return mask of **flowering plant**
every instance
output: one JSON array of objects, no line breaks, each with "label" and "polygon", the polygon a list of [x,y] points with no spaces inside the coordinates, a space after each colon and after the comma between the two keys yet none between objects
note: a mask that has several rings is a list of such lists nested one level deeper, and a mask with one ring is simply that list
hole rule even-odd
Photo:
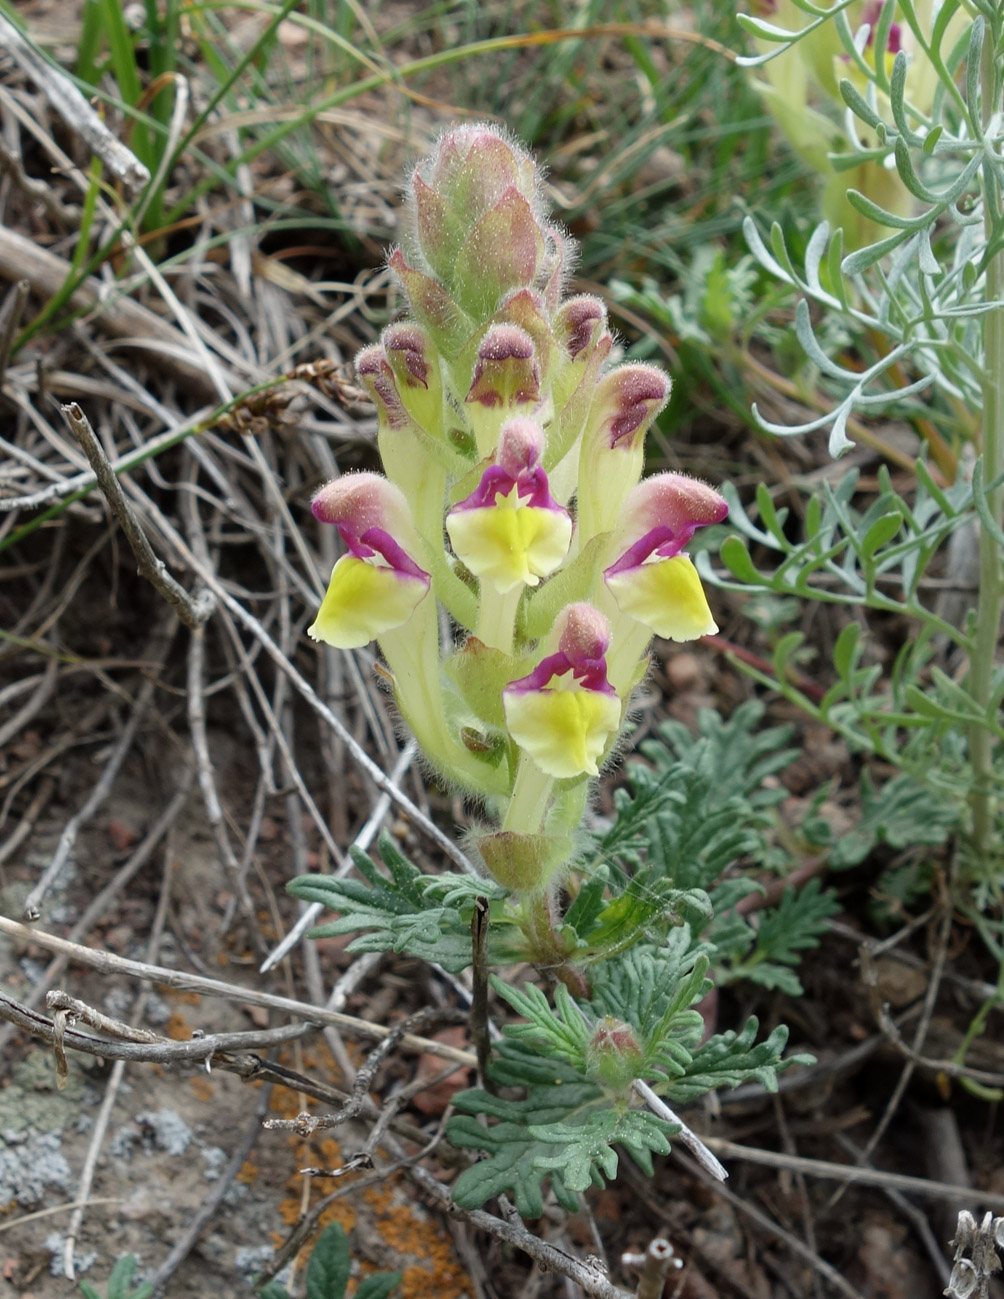
[{"label": "flowering plant", "polygon": [[[454,972],[475,963],[471,938],[484,914],[483,965],[529,961],[555,976],[555,1009],[540,990],[493,986],[527,1021],[507,1027],[486,1077],[528,1089],[519,1102],[476,1090],[459,1097],[449,1139],[490,1152],[455,1183],[456,1202],[471,1205],[510,1189],[523,1213],[539,1214],[544,1178],[564,1205],[615,1168],[620,1142],[645,1169],[681,1127],[659,1096],[686,1098],[751,1077],[773,1086],[787,1032],[781,1027],[757,1045],[755,1025],[709,1038],[693,1004],[710,990],[709,964],[747,963],[764,982],[791,986],[795,948],[811,945],[833,903],[809,889],[773,954],[758,948],[753,930],[733,915],[725,949],[709,941],[716,884],[738,854],[757,851],[751,794],[765,769],[745,731],[712,780],[708,748],[686,745],[702,769],[677,762],[621,804],[622,814],[607,839],[582,829],[590,783],[616,751],[652,635],[687,641],[717,630],[688,549],[698,529],[726,519],[726,500],[709,486],[676,472],[642,478],[645,433],[670,396],[670,378],[651,364],[611,364],[612,338],[600,299],[563,294],[570,248],[545,213],[536,169],[528,155],[492,127],[450,129],[411,177],[402,245],[389,258],[412,312],[356,357],[356,372],[376,406],[382,469],[345,475],[322,487],[312,503],[316,519],[336,527],[345,546],[309,635],[336,648],[378,643],[401,715],[441,778],[478,801],[485,815],[467,845],[482,873],[422,875],[385,835],[379,846],[387,876],[362,852],[352,854],[363,880],[301,876],[290,891],[341,914],[314,934],[354,933],[351,951],[404,950]],[[678,846],[657,862],[637,843],[650,834]],[[728,882],[729,905],[756,884]],[[645,1087],[656,1112],[637,1109],[637,1087]],[[488,1129],[474,1114],[503,1120]]]},{"label": "flowering plant", "polygon": [[[717,630],[686,547],[698,528],[724,520],[728,507],[717,491],[681,474],[660,474],[641,482],[645,433],[670,396],[670,378],[651,364],[609,365],[612,340],[602,302],[590,296],[563,296],[568,250],[564,236],[546,218],[532,159],[492,127],[451,129],[411,178],[404,240],[389,261],[408,297],[412,318],[392,325],[356,359],[357,373],[377,406],[382,475],[349,473],[323,487],[312,502],[316,519],[336,526],[348,552],[337,563],[310,636],[345,649],[377,641],[392,675],[395,702],[430,762],[450,783],[482,799],[498,823],[473,835],[472,844],[489,875],[521,898],[536,959],[563,960],[548,910],[584,809],[589,781],[615,750],[652,633],[683,641]],[[438,604],[444,605],[460,634],[442,651]]]}]

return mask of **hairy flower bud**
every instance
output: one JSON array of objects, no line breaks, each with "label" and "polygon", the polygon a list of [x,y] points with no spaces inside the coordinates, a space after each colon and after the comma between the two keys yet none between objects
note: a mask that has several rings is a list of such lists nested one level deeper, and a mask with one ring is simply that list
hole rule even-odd
[{"label": "hairy flower bud", "polygon": [[627,494],[640,478],[644,460],[644,436],[655,417],[668,401],[671,385],[669,377],[656,366],[638,363],[619,366],[599,380],[584,433],[579,468],[579,524],[583,542],[593,535],[610,530],[617,520]]},{"label": "hairy flower bud", "polygon": [[444,394],[439,358],[431,338],[421,327],[409,322],[403,322],[389,326],[384,330],[381,340],[386,360],[395,378],[399,401],[423,429],[432,437],[439,437],[443,422]]},{"label": "hairy flower bud", "polygon": [[628,1095],[634,1080],[640,1076],[644,1061],[644,1055],[632,1026],[611,1016],[606,1016],[596,1024],[586,1050],[586,1073],[589,1078],[616,1095]]},{"label": "hairy flower bud", "polygon": [[380,429],[403,429],[409,424],[409,415],[401,399],[394,374],[384,348],[381,344],[374,344],[357,353],[355,361],[356,374],[376,406]]},{"label": "hairy flower bud", "polygon": [[433,154],[414,171],[409,189],[407,252],[391,263],[401,276],[417,316],[426,324],[430,307],[440,316],[442,304],[433,307],[429,290],[414,276],[425,275],[438,282],[459,313],[476,323],[488,319],[508,292],[526,286],[548,287],[561,257],[556,237],[546,222],[537,187],[536,170],[532,158],[490,125],[454,127],[442,136]]},{"label": "hairy flower bud", "polygon": [[522,328],[512,324],[497,324],[489,329],[480,343],[471,384],[465,399],[480,454],[487,455],[494,451],[503,421],[512,415],[532,409],[540,401],[540,372],[536,361],[533,340]]}]

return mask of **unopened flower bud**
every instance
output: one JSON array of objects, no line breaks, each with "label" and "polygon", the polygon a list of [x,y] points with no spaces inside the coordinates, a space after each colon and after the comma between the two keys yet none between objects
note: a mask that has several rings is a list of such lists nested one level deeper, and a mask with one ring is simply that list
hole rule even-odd
[{"label": "unopened flower bud", "polygon": [[496,445],[502,423],[510,416],[531,410],[540,401],[540,374],[532,338],[516,324],[496,324],[488,330],[479,346],[471,384],[465,399],[481,456],[491,455]]},{"label": "unopened flower bud", "polygon": [[634,363],[620,366],[603,377],[598,384],[583,436],[579,473],[579,514],[580,540],[583,545],[591,536],[611,530],[620,514],[625,497],[641,476],[644,460],[644,435],[658,413],[668,401],[671,385],[668,375],[653,365]]},{"label": "unopened flower bud", "polygon": [[[561,306],[554,318],[554,337],[558,346],[559,358],[552,367],[551,392],[555,416],[549,432],[546,466],[551,471],[573,450],[587,420],[596,397],[598,375],[612,348],[613,340],[607,325],[606,307],[598,298],[581,296],[571,299]],[[569,471],[575,472],[575,460],[570,456]],[[560,493],[564,484],[556,481],[556,488]]]},{"label": "unopened flower bud", "polygon": [[460,308],[442,284],[410,263],[400,248],[394,251],[389,259],[389,266],[399,279],[408,298],[413,316],[428,330],[445,356],[450,357],[458,353],[474,324]]},{"label": "unopened flower bud", "polygon": [[439,358],[431,338],[421,327],[408,321],[389,326],[384,332],[381,341],[386,359],[395,378],[399,400],[417,422],[431,437],[441,437],[444,414],[444,397]]},{"label": "unopened flower bud", "polygon": [[599,339],[607,330],[607,316],[606,307],[600,299],[585,295],[567,299],[556,314],[554,322],[554,333],[570,360],[579,360],[594,347]]},{"label": "unopened flower bud", "polygon": [[377,408],[378,422],[381,428],[400,429],[408,427],[409,415],[400,397],[395,377],[384,348],[381,344],[374,344],[358,352],[355,361],[355,372]]},{"label": "unopened flower bud", "polygon": [[[427,268],[463,314],[475,322],[487,320],[506,293],[523,286],[546,286],[559,259],[555,238],[546,223],[538,194],[534,161],[493,127],[475,125],[454,128],[443,135],[432,156],[417,168],[410,186],[412,238],[411,259],[420,273]],[[411,297],[413,287],[406,282]]]},{"label": "unopened flower bud", "polygon": [[640,444],[649,426],[668,400],[671,387],[669,376],[655,366],[639,363],[620,365],[598,383],[586,437],[608,450],[627,450]]},{"label": "unopened flower bud", "polygon": [[626,1095],[630,1092],[633,1081],[640,1076],[644,1063],[644,1055],[632,1026],[611,1016],[606,1016],[597,1023],[586,1050],[586,1073],[589,1078],[616,1095]]}]

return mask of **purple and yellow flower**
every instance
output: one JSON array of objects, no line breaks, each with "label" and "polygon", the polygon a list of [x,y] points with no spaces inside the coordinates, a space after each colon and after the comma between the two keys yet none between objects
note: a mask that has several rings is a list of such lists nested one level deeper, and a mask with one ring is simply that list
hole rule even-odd
[{"label": "purple and yellow flower", "polygon": [[619,558],[603,571],[605,582],[619,609],[659,636],[679,642],[718,632],[698,575],[690,558],[682,553],[698,528],[724,521],[729,509],[723,497],[707,485],[681,474],[667,473],[648,478],[635,487],[624,502],[623,522],[615,537]]},{"label": "purple and yellow flower", "polygon": [[558,650],[544,657],[531,674],[508,684],[502,694],[508,733],[546,775],[559,779],[598,774],[598,760],[619,728],[622,712],[621,701],[607,678],[605,656],[610,640],[610,628],[603,615],[586,603],[568,606],[558,618]]},{"label": "purple and yellow flower", "polygon": [[334,566],[326,595],[308,634],[314,639],[342,649],[362,647],[375,638],[406,623],[429,591],[430,577],[412,557],[422,549],[404,494],[390,482],[375,473],[356,473],[335,480],[321,489],[312,502],[312,512],[319,521],[335,525],[348,551]]},{"label": "purple and yellow flower", "polygon": [[490,583],[500,596],[520,586],[534,586],[560,566],[568,551],[572,532],[571,515],[551,497],[547,476],[540,463],[545,438],[542,429],[531,419],[519,417],[508,420],[502,427],[494,463],[486,469],[476,490],[454,507],[446,518],[446,528],[455,553],[482,582]]}]

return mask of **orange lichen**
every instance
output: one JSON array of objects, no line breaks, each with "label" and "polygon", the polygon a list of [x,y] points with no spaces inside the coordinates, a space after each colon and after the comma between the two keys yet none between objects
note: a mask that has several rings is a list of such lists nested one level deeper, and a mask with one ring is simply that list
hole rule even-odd
[{"label": "orange lichen", "polygon": [[443,1260],[434,1260],[431,1268],[415,1265],[404,1270],[401,1286],[396,1293],[399,1299],[429,1299],[432,1295],[439,1299],[462,1299],[470,1294],[467,1276],[452,1257],[452,1252],[448,1252]]},{"label": "orange lichen", "polygon": [[192,1035],[191,1027],[178,1012],[172,1012],[165,1026],[165,1035],[171,1039],[178,1041],[189,1040]]},{"label": "orange lichen", "polygon": [[191,1078],[189,1081],[192,1091],[198,1100],[204,1103],[208,1103],[213,1097],[215,1088],[212,1081],[206,1077],[199,1075]]},{"label": "orange lichen", "polygon": [[368,1188],[363,1194],[364,1201],[374,1210],[379,1232],[386,1244],[402,1255],[424,1260],[405,1268],[401,1289],[394,1293],[402,1299],[425,1299],[434,1295],[438,1299],[457,1299],[470,1293],[466,1273],[456,1259],[452,1241],[443,1226],[433,1217],[409,1205],[400,1189],[386,1186]]},{"label": "orange lichen", "polygon": [[242,1165],[236,1176],[236,1180],[245,1184],[250,1185],[256,1181],[259,1175],[259,1169],[253,1158],[248,1158]]},{"label": "orange lichen", "polygon": [[[413,1195],[396,1179],[364,1189],[356,1196],[335,1199],[320,1218],[319,1228],[338,1221],[348,1235],[357,1225],[358,1212],[367,1213],[374,1229],[400,1260],[397,1266],[403,1270],[403,1281],[394,1299],[463,1299],[471,1293],[466,1273],[457,1260],[450,1235],[438,1219],[413,1203]],[[346,1161],[341,1145],[329,1132],[323,1130],[307,1140],[289,1133],[293,1169],[309,1166],[336,1169]],[[290,1228],[300,1222],[305,1208],[303,1176],[294,1171],[285,1184],[285,1193],[277,1208],[281,1221]],[[304,1109],[315,1111],[320,1107],[295,1090],[276,1084],[270,1098],[270,1110],[283,1118],[292,1119]],[[325,1044],[317,1040],[303,1047],[302,1058],[293,1066],[306,1072],[338,1074]],[[331,1183],[323,1178],[309,1181],[309,1202],[314,1203],[330,1190]],[[350,1055],[363,1059],[366,1049],[347,1043]],[[314,1239],[302,1251],[301,1264],[314,1246]],[[392,1270],[396,1266],[390,1261],[378,1270]],[[373,1268],[363,1265],[359,1280]],[[283,1237],[273,1234],[273,1241],[278,1248]],[[354,1294],[358,1281],[349,1290]]]}]

